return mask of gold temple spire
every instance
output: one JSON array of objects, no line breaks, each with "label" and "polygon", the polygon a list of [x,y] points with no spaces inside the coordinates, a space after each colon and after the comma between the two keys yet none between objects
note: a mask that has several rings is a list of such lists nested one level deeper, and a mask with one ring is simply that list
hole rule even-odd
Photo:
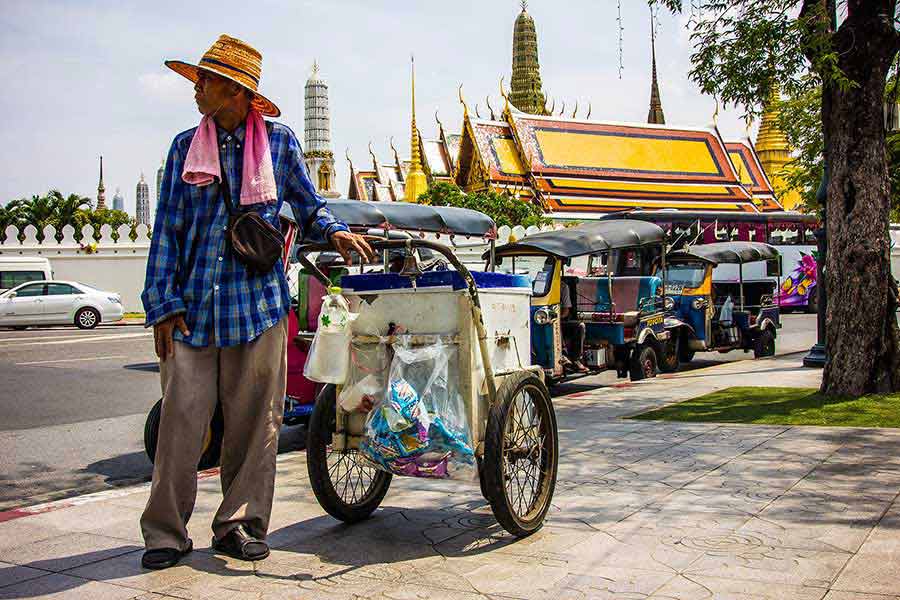
[{"label": "gold temple spire", "polygon": [[422,168],[420,150],[420,145],[419,134],[416,122],[415,103],[415,80],[414,57],[411,56],[411,154],[410,166],[406,176],[405,185],[405,198],[407,202],[417,202],[420,195],[427,191],[428,186],[426,176]]},{"label": "gold temple spire", "polygon": [[778,104],[780,100],[780,95],[777,85],[773,85],[768,100],[765,105],[757,136],[756,147],[760,162],[773,187],[777,197],[786,210],[792,210],[797,208],[801,201],[799,193],[795,190],[788,189],[786,184],[787,166],[791,159],[791,151],[787,138],[778,125]]}]

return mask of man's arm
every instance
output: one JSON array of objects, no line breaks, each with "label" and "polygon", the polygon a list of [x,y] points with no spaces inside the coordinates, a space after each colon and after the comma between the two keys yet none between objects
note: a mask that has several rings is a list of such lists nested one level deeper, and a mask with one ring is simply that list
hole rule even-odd
[{"label": "man's arm", "polygon": [[177,280],[181,242],[179,232],[183,224],[183,219],[179,209],[179,199],[185,184],[181,181],[180,173],[183,161],[174,142],[168,156],[155,217],[147,265],[144,290],[141,296],[146,316],[145,327],[154,326],[186,311],[179,284]]},{"label": "man's arm", "polygon": [[328,209],[326,202],[316,191],[308,174],[300,145],[293,133],[288,130],[288,170],[289,192],[286,197],[301,228],[301,234],[307,236],[311,233],[321,241],[328,240],[341,255],[349,266],[352,261],[350,251],[356,252],[364,260],[372,261],[376,255],[363,236],[351,233],[347,225],[337,220]]}]

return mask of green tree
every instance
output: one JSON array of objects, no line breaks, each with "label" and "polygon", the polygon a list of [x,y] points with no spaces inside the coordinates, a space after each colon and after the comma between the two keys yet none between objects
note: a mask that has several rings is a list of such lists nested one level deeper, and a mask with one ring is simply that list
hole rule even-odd
[{"label": "green tree", "polygon": [[83,225],[89,222],[87,215],[91,208],[91,199],[73,193],[65,196],[58,190],[53,189],[47,194],[53,207],[52,223],[57,230],[56,239],[61,240],[63,235],[62,230],[67,225],[71,225],[78,236]]},{"label": "green tree", "polygon": [[54,203],[50,196],[44,196],[34,195],[29,199],[22,199],[18,201],[21,218],[21,229],[30,224],[34,226],[37,230],[36,238],[42,242],[44,238],[43,229],[48,225],[53,225],[54,214],[55,212]]},{"label": "green tree", "polygon": [[13,200],[4,206],[0,206],[0,241],[6,242],[6,229],[11,225],[16,226],[20,232],[24,222],[22,207],[23,200]]},{"label": "green tree", "polygon": [[[822,88],[820,118],[826,169],[828,174],[826,215],[829,250],[826,264],[828,357],[820,391],[831,396],[900,391],[900,335],[896,317],[898,291],[890,272],[888,232],[890,201],[887,153],[889,145],[884,129],[883,106],[890,68],[900,46],[896,0],[696,0],[690,3],[693,50],[691,78],[707,93],[726,103],[743,107],[749,117],[759,113],[773,86],[778,83],[791,98],[800,98],[812,77]],[[661,3],[673,11],[682,11],[682,0],[648,0],[653,4]]]},{"label": "green tree", "polygon": [[125,212],[120,210],[108,209],[96,209],[87,213],[89,224],[94,225],[94,239],[99,240],[101,236],[100,229],[102,225],[109,225],[113,231],[112,235],[113,239],[118,239],[118,234],[117,229],[122,225],[130,225],[132,229],[135,227],[134,219]]},{"label": "green tree", "polygon": [[518,225],[526,227],[533,225],[539,226],[551,223],[551,219],[545,216],[542,207],[534,203],[523,200],[507,194],[502,194],[492,190],[469,193],[464,192],[454,184],[439,182],[431,186],[428,191],[422,194],[418,199],[419,203],[437,206],[452,206],[475,210],[483,213],[491,217],[498,227],[505,225],[512,227]]}]

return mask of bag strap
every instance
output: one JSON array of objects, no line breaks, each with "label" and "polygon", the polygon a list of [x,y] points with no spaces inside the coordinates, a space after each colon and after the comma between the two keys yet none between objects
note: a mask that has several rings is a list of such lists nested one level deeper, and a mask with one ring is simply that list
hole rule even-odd
[{"label": "bag strap", "polygon": [[235,210],[233,205],[224,162],[222,154],[220,151],[220,184],[219,182],[220,189],[225,201],[228,212],[231,217],[235,217],[238,214]]}]

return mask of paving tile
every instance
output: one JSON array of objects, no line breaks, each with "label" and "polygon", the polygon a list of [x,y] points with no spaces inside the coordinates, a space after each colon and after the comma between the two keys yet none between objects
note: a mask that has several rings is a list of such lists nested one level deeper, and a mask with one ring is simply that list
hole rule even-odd
[{"label": "paving tile", "polygon": [[658,598],[662,600],[808,600],[821,600],[827,590],[820,588],[783,585],[773,585],[769,583],[753,581],[743,581],[701,576],[692,574],[679,576],[671,580],[649,598]]},{"label": "paving tile", "polygon": [[47,575],[47,571],[32,568],[3,562],[0,562],[0,588],[12,585],[24,581]]},{"label": "paving tile", "polygon": [[693,563],[703,555],[703,549],[691,547],[681,543],[679,539],[666,536],[596,533],[587,540],[574,546],[563,554],[572,573],[591,574],[599,567],[620,567],[673,574],[679,572]]},{"label": "paving tile", "polygon": [[862,545],[859,551],[849,562],[833,587],[837,590],[876,594],[897,594],[900,590],[900,505],[896,504],[873,530]]},{"label": "paving tile", "polygon": [[86,564],[137,551],[140,547],[125,540],[121,540],[83,533],[72,533],[32,543],[26,543],[17,547],[0,551],[0,559],[8,562],[55,572],[59,572]]},{"label": "paving tile", "polygon": [[572,574],[568,575],[551,586],[530,590],[524,589],[510,592],[518,597],[533,600],[580,600],[584,599],[599,600],[608,600],[636,598],[647,598],[674,576],[658,572],[610,567],[598,567],[590,574]]},{"label": "paving tile", "polygon": [[28,580],[12,586],[0,588],[0,600],[28,598],[32,600],[125,600],[134,598],[137,594],[133,589],[77,578],[62,574],[54,573],[40,578]]},{"label": "paving tile", "polygon": [[880,594],[876,595],[870,594],[862,594],[858,592],[848,592],[831,590],[827,593],[823,600],[900,600],[900,596],[890,595],[884,595]]},{"label": "paving tile", "polygon": [[229,563],[237,562],[227,557],[214,556],[201,552],[193,552],[181,560],[177,566],[162,570],[145,570],[140,563],[142,552],[134,552],[82,566],[66,571],[65,574],[85,579],[95,580],[139,590],[155,591],[195,577],[202,573],[227,570]]},{"label": "paving tile", "polygon": [[705,509],[701,506],[694,506],[686,510],[678,509],[663,509],[657,506],[650,505],[630,515],[623,520],[604,528],[604,530],[615,534],[624,533],[651,535],[684,535],[688,534],[701,535],[725,535],[738,529],[751,519],[752,515],[744,513],[726,512]]},{"label": "paving tile", "polygon": [[761,545],[754,539],[748,536],[734,536],[725,543],[718,543],[715,550],[711,550],[685,570],[685,575],[711,576],[729,579],[755,581],[772,585],[787,585],[828,588],[851,557],[849,553],[832,552],[776,547]]},{"label": "paving tile", "polygon": [[33,516],[28,516],[0,523],[0,558],[3,550],[21,545],[26,541],[37,542],[64,534],[66,529],[60,529],[56,527],[48,525],[41,525],[35,522]]},{"label": "paving tile", "polygon": [[760,539],[762,544],[786,548],[836,552],[856,552],[864,542],[874,525],[874,521],[862,521],[855,523],[830,523],[825,521],[818,523],[798,523],[790,521],[778,521],[757,517],[753,517],[737,530],[738,534]]}]

